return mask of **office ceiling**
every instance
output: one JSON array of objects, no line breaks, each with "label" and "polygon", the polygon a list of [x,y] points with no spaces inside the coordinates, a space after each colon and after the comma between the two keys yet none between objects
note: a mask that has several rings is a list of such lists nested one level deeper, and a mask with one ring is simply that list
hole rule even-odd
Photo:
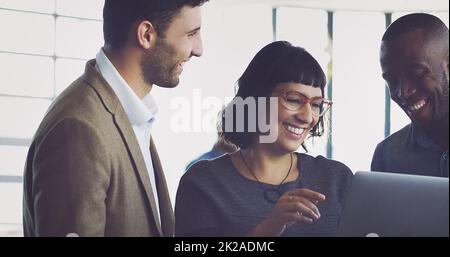
[{"label": "office ceiling", "polygon": [[[252,3],[268,3],[274,6],[293,6],[307,8],[313,8],[331,10],[379,11],[389,12],[398,11],[426,11],[430,12],[435,11],[449,11],[449,4],[448,0],[218,0],[223,3],[230,4],[237,3],[241,4],[245,2]],[[219,1],[217,0],[211,0],[214,1]]]}]

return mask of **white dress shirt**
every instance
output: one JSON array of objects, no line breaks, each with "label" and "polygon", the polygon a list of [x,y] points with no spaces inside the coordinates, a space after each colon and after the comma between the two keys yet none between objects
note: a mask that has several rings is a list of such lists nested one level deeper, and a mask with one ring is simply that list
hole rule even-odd
[{"label": "white dress shirt", "polygon": [[107,57],[102,48],[96,57],[96,68],[101,74],[111,87],[119,99],[129,119],[135,134],[148,171],[157,209],[158,218],[161,223],[160,216],[159,203],[155,180],[155,175],[150,150],[150,146],[151,130],[158,108],[154,99],[149,93],[141,100],[119,73]]}]

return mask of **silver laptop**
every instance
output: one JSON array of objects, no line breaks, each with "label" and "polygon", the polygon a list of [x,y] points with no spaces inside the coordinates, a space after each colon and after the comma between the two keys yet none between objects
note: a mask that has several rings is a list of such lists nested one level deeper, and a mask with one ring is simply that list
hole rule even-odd
[{"label": "silver laptop", "polygon": [[449,179],[445,178],[411,175],[360,171],[355,174],[341,217],[338,232],[338,236],[364,237],[368,236],[405,237],[434,237],[449,236]]}]

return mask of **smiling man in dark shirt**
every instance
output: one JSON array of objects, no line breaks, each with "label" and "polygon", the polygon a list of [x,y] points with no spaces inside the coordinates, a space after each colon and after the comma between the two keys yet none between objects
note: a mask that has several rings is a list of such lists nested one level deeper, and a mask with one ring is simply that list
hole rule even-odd
[{"label": "smiling man in dark shirt", "polygon": [[410,124],[387,138],[378,144],[373,157],[371,169],[375,171],[391,172],[433,176],[448,177],[449,173],[448,157],[449,141],[449,34],[447,26],[439,19],[432,15],[421,13],[417,13],[404,16],[395,21],[387,30],[384,35],[381,43],[380,60],[383,76],[390,91],[391,97],[405,112],[411,120]]}]

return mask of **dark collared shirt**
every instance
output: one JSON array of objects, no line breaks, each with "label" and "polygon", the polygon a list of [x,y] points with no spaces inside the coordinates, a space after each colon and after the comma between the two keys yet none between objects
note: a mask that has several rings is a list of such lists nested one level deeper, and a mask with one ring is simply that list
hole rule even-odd
[{"label": "dark collared shirt", "polygon": [[376,171],[420,175],[444,177],[449,177],[449,154],[448,149],[443,149],[433,142],[431,138],[426,135],[424,131],[414,124],[410,124],[388,137],[377,145],[372,161],[371,170]]}]

